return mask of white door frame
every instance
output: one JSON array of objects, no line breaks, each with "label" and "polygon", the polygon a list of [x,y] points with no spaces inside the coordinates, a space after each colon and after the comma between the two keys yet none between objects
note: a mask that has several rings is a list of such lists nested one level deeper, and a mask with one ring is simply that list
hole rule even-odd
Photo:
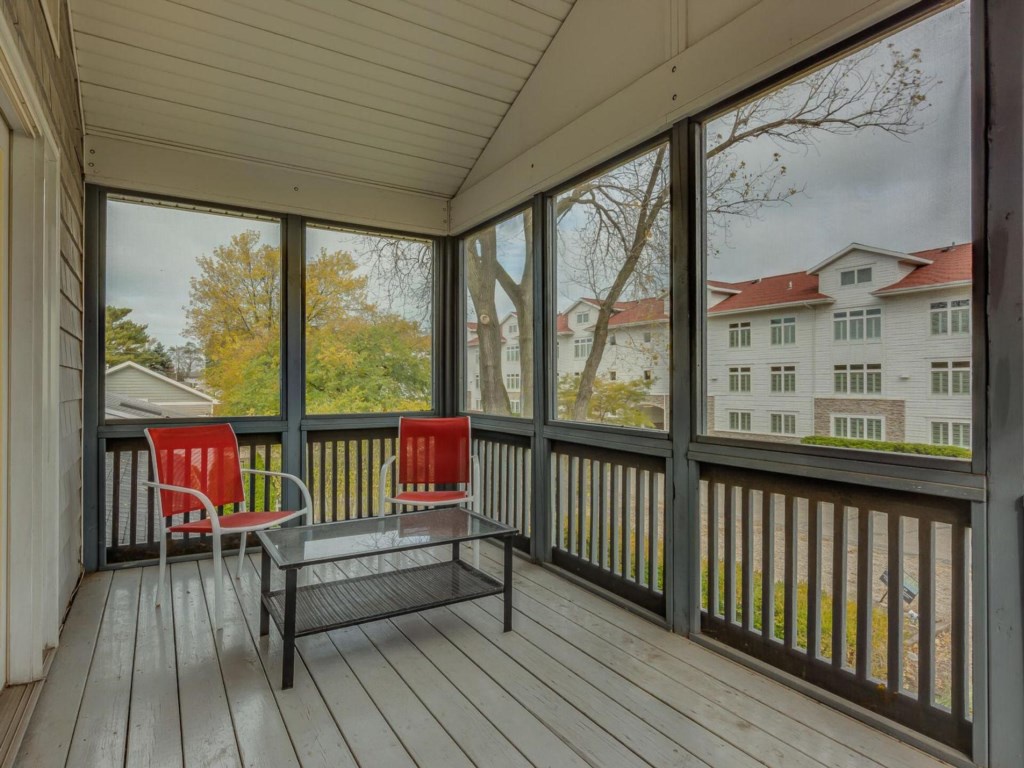
[{"label": "white door frame", "polygon": [[0,391],[3,397],[3,470],[7,477],[2,499],[6,509],[5,601],[6,683],[25,683],[42,677],[46,650],[57,643],[61,608],[58,604],[59,510],[59,404],[60,152],[39,94],[35,90],[32,70],[22,56],[17,34],[0,14],[0,108],[11,128],[9,235],[5,285],[4,360]]}]

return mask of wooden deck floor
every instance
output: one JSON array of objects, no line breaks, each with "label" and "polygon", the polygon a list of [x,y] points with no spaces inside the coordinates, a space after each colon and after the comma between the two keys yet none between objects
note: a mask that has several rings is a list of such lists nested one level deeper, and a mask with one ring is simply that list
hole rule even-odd
[{"label": "wooden deck floor", "polygon": [[[935,768],[944,764],[618,607],[525,560],[516,562],[514,633],[501,634],[499,597],[300,639],[294,689],[280,691],[280,637],[272,627],[269,639],[258,639],[258,557],[250,557],[240,582],[227,590],[226,627],[218,645],[211,631],[212,565],[208,560],[172,566],[172,598],[160,612],[153,608],[156,568],[91,574],[82,585],[16,763],[31,768],[129,766],[286,766],[440,768],[697,766],[799,768]],[[498,574],[497,551],[485,546],[481,566]],[[317,572],[318,579],[344,576],[334,566]],[[351,565],[350,576],[365,566]]]}]

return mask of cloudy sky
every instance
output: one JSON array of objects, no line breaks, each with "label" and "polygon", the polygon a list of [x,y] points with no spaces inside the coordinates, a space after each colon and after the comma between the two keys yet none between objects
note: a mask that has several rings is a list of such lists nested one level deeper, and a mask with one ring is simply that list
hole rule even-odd
[{"label": "cloudy sky", "polygon": [[[922,129],[907,137],[896,137],[869,129],[852,136],[821,135],[812,146],[795,151],[783,148],[788,182],[803,190],[787,204],[761,210],[757,217],[733,220],[727,239],[715,238],[715,255],[709,258],[708,273],[713,279],[736,280],[808,268],[854,241],[894,250],[917,251],[970,239],[970,138],[967,8],[961,4],[890,38],[904,52],[920,47],[924,72],[940,81],[930,94],[930,107],[921,114]],[[195,260],[245,229],[259,229],[265,242],[280,245],[280,232],[277,223],[112,201],[108,210],[107,269],[107,303],[134,308],[133,318],[148,324],[151,334],[168,346],[182,343],[189,277],[196,274]],[[498,229],[501,260],[515,277],[521,276],[523,253],[520,221],[511,221]],[[358,235],[321,230],[310,237],[309,248],[359,248]],[[741,158],[755,165],[778,148],[766,140],[743,145]],[[564,305],[579,290],[561,286],[559,303]],[[507,299],[498,302],[500,312],[511,308]]]}]

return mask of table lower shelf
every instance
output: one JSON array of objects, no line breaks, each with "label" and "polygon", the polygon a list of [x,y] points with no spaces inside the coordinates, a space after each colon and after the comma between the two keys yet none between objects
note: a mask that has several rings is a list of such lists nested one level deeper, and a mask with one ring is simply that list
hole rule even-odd
[{"label": "table lower shelf", "polygon": [[[331,582],[299,587],[296,592],[296,636],[307,635],[496,594],[503,594],[503,583],[462,561],[447,561]],[[263,601],[276,625],[283,631],[285,604],[285,590],[275,590],[264,596]]]}]

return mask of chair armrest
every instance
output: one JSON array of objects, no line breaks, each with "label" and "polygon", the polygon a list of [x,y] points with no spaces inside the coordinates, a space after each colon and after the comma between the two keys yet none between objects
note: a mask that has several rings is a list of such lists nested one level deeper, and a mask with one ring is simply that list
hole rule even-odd
[{"label": "chair armrest", "polygon": [[196,489],[183,486],[178,486],[150,481],[141,481],[140,484],[147,487],[190,495],[200,500],[206,509],[207,515],[211,521],[212,533],[219,534],[220,530],[219,516],[214,506],[208,496]]},{"label": "chair armrest", "polygon": [[304,481],[292,474],[283,472],[276,471],[242,468],[242,473],[277,477],[291,481],[297,486],[304,501],[304,510],[307,521],[312,511],[313,505],[310,493]]}]

